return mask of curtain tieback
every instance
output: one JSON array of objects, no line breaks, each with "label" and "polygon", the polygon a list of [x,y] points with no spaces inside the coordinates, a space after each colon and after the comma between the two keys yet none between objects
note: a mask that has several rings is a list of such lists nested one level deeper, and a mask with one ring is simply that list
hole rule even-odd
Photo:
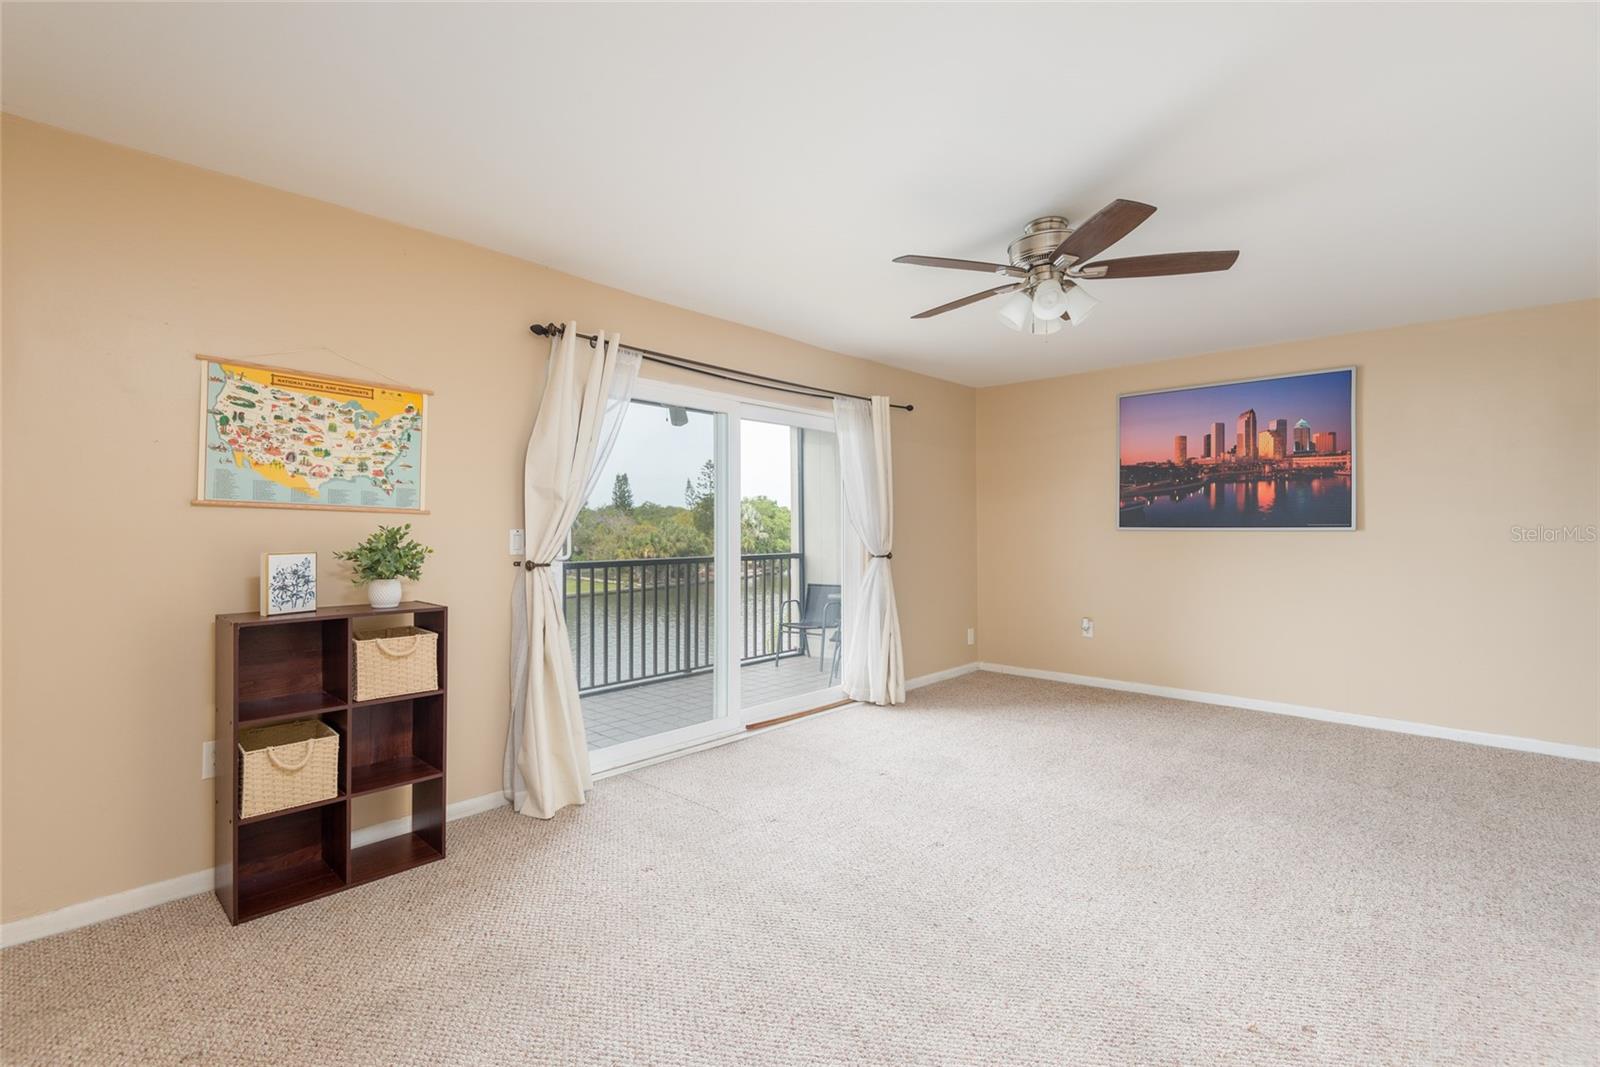
[{"label": "curtain tieback", "polygon": [[530,571],[536,568],[548,568],[553,564],[549,563],[537,563],[533,561],[525,561],[519,563],[513,560],[513,567],[516,568],[520,567]]},{"label": "curtain tieback", "polygon": [[893,552],[884,554],[870,554],[870,558],[877,559],[893,559]]}]

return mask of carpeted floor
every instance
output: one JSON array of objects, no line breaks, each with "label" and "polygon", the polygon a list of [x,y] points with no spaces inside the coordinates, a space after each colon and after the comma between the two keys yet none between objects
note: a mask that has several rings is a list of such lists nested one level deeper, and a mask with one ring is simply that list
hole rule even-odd
[{"label": "carpeted floor", "polygon": [[447,862],[232,929],[210,896],[197,897],[3,953],[4,1063],[472,1064],[1595,1063],[1599,1046],[1600,765],[982,673],[915,692],[904,709],[852,708],[598,784],[590,804],[544,824],[499,811],[452,824]]}]

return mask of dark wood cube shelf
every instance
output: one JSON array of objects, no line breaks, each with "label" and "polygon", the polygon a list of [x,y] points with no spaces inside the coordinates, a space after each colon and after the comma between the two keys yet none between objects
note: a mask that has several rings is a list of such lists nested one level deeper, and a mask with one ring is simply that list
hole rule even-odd
[{"label": "dark wood cube shelf", "polygon": [[436,847],[421,833],[414,831],[409,834],[383,840],[354,849],[351,854],[350,885],[362,884],[436,860],[444,858],[442,849]]},{"label": "dark wood cube shelf", "polygon": [[239,701],[239,720],[247,726],[265,725],[282,721],[319,716],[325,712],[340,712],[346,705],[346,701],[338,695],[323,691],[288,694],[282,696]]},{"label": "dark wood cube shelf", "polygon": [[280,814],[278,818],[260,820],[239,827],[236,879],[238,898],[235,922],[241,922],[343,889],[347,866],[348,804],[335,803]]},{"label": "dark wood cube shelf", "polygon": [[424,696],[364,702],[352,706],[351,748],[352,752],[350,792],[357,795],[438,778],[443,774],[443,737],[444,693],[437,692]]},{"label": "dark wood cube shelf", "polygon": [[[237,924],[445,857],[446,758],[447,608],[436,604],[409,601],[389,610],[352,605],[268,618],[254,613],[219,615],[216,620],[216,699],[218,755],[215,800],[216,893],[231,923]],[[243,819],[239,811],[238,744],[241,729],[298,719],[320,719],[341,736],[338,793],[336,797]],[[415,626],[437,633],[439,690],[353,703],[355,660],[353,640],[358,620],[376,619],[392,626],[396,615],[411,615]],[[411,789],[411,832],[352,849],[351,798],[403,787]]]}]

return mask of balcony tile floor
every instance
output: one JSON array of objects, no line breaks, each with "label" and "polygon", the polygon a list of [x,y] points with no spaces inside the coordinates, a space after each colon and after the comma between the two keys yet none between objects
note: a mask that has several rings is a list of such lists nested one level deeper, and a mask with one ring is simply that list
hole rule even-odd
[{"label": "balcony tile floor", "polygon": [[[709,720],[712,716],[713,673],[707,673],[666,679],[630,688],[583,696],[582,708],[590,749],[600,749]],[[831,683],[827,663],[820,665],[815,657],[801,655],[781,659],[775,667],[771,661],[741,666],[742,705],[751,707],[792,695],[828,687]]]}]

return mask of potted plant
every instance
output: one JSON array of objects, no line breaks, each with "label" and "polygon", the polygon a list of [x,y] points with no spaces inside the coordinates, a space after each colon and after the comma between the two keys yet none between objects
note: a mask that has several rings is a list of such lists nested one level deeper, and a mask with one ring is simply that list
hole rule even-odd
[{"label": "potted plant", "polygon": [[402,601],[402,579],[420,580],[422,565],[432,549],[417,542],[410,537],[410,523],[397,527],[380,527],[375,533],[349,551],[333,553],[336,558],[350,563],[355,584],[368,586],[369,603],[375,608],[393,608]]}]

